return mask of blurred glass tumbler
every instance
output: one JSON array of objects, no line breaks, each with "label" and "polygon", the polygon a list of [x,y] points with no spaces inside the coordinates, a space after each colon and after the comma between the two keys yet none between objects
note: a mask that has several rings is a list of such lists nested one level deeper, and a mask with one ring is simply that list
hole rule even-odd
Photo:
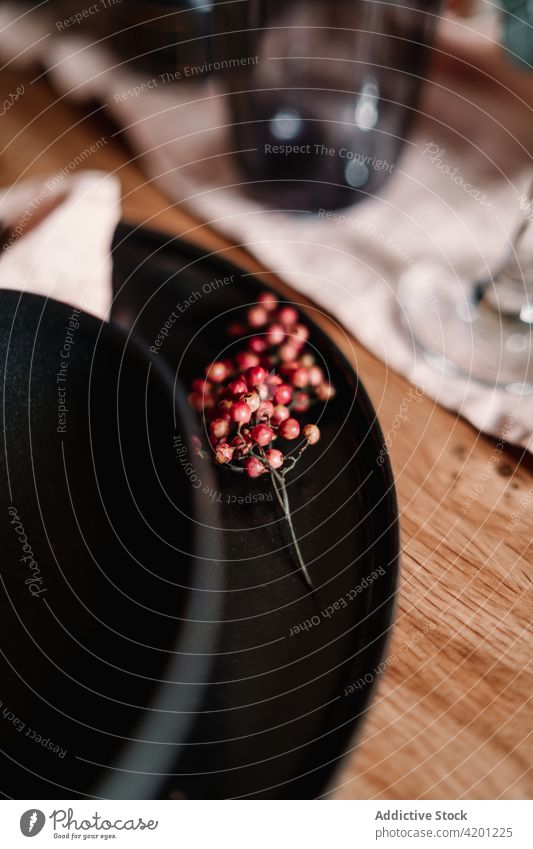
[{"label": "blurred glass tumbler", "polygon": [[212,57],[221,64],[224,86],[230,94],[230,110],[236,156],[248,182],[247,191],[266,204],[299,209],[341,208],[376,193],[393,172],[415,111],[442,0],[391,0],[384,2],[369,0],[238,0],[216,3],[213,8]]}]

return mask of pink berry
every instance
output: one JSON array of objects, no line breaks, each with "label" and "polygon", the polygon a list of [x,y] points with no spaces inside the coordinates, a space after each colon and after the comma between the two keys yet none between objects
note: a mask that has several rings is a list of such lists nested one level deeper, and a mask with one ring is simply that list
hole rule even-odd
[{"label": "pink berry", "polygon": [[250,421],[252,415],[252,411],[248,404],[243,401],[238,401],[232,405],[230,412],[231,417],[232,421],[244,424]]},{"label": "pink berry", "polygon": [[247,318],[249,326],[253,328],[257,328],[261,327],[267,323],[268,319],[268,314],[266,309],[262,306],[255,306],[248,310]]},{"label": "pink berry", "polygon": [[256,392],[251,392],[246,394],[242,400],[249,406],[252,412],[256,412],[260,407],[261,401],[259,394]]},{"label": "pink berry", "polygon": [[258,300],[265,309],[269,312],[277,308],[278,300],[276,296],[272,293],[268,291],[263,291],[259,296]]},{"label": "pink berry", "polygon": [[310,399],[308,393],[303,391],[298,391],[293,395],[292,408],[293,412],[301,414],[305,412],[309,409],[310,405]]},{"label": "pink berry", "polygon": [[280,435],[284,438],[288,440],[294,440],[299,436],[300,432],[300,424],[295,418],[289,418],[281,423],[279,430]]},{"label": "pink berry", "polygon": [[289,418],[290,414],[288,407],[278,404],[274,409],[273,413],[271,417],[271,422],[276,426],[280,425],[284,421]]},{"label": "pink berry", "polygon": [[227,330],[227,334],[231,337],[236,338],[241,336],[245,333],[245,329],[243,325],[238,323],[233,323],[228,326]]},{"label": "pink berry", "polygon": [[241,379],[238,379],[233,381],[227,386],[227,390],[231,395],[238,396],[248,393],[248,387],[245,381]]},{"label": "pink berry", "polygon": [[267,337],[267,341],[270,346],[276,346],[281,345],[285,337],[285,331],[283,327],[279,324],[272,324],[268,330],[266,335]]},{"label": "pink berry", "polygon": [[251,351],[257,354],[263,354],[267,348],[267,344],[266,339],[260,336],[252,336],[248,341],[248,346]]},{"label": "pink berry", "polygon": [[251,448],[251,443],[248,442],[243,436],[239,434],[231,441],[231,445],[234,449],[234,456],[240,458],[241,458],[250,452]]},{"label": "pink berry", "polygon": [[281,384],[275,392],[274,399],[275,404],[279,404],[284,405],[288,404],[291,400],[293,391],[291,387],[285,384]]},{"label": "pink berry", "polygon": [[223,398],[218,402],[217,406],[220,411],[225,415],[230,413],[234,404],[234,402],[230,399]]},{"label": "pink berry", "polygon": [[215,404],[215,399],[210,395],[202,395],[198,393],[192,393],[189,397],[189,402],[191,406],[195,410],[199,411],[212,409]]},{"label": "pink berry", "polygon": [[304,353],[300,359],[300,363],[303,367],[310,368],[315,364],[315,359],[313,355],[309,353]]},{"label": "pink berry", "polygon": [[229,423],[223,418],[216,418],[210,423],[209,428],[210,434],[217,439],[221,439],[227,436],[229,432]]},{"label": "pink berry", "polygon": [[289,306],[283,306],[279,311],[277,315],[278,320],[284,325],[288,326],[292,325],[296,323],[298,319],[298,315],[297,311],[293,308]]},{"label": "pink berry", "polygon": [[191,407],[195,410],[199,412],[204,409],[204,399],[202,395],[195,392],[191,392],[188,397],[188,401]]},{"label": "pink berry", "polygon": [[309,370],[309,384],[315,387],[319,385],[324,382],[324,375],[322,369],[314,364]]},{"label": "pink berry", "polygon": [[274,406],[271,401],[267,400],[262,400],[257,410],[256,416],[258,420],[265,419],[270,419],[274,412]]},{"label": "pink berry", "polygon": [[256,366],[247,370],[246,374],[246,378],[248,385],[252,387],[256,387],[264,383],[266,379],[267,373],[265,369],[260,366]]},{"label": "pink berry", "polygon": [[299,388],[303,388],[307,386],[309,382],[309,377],[308,370],[300,367],[294,370],[291,375],[291,381],[294,386]]},{"label": "pink berry", "polygon": [[191,388],[192,392],[198,393],[203,395],[208,394],[212,389],[212,385],[206,380],[200,378],[192,381]]},{"label": "pink berry", "polygon": [[259,364],[259,358],[256,354],[249,351],[239,351],[235,356],[235,361],[238,368],[244,370]]},{"label": "pink berry", "polygon": [[290,343],[284,343],[280,348],[278,353],[280,360],[284,363],[288,363],[293,361],[298,355],[298,348],[294,344]]},{"label": "pink berry", "polygon": [[271,441],[273,436],[273,432],[270,427],[264,424],[259,424],[252,428],[251,434],[252,438],[258,445],[263,446],[268,445]]},{"label": "pink berry", "polygon": [[303,342],[307,341],[309,337],[309,329],[305,325],[301,324],[297,324],[292,330],[291,335],[297,338]]},{"label": "pink berry", "polygon": [[232,447],[226,442],[221,442],[216,446],[215,451],[215,458],[216,462],[220,464],[224,464],[228,463],[232,460],[234,451]]},{"label": "pink berry", "polygon": [[316,392],[317,396],[321,401],[325,401],[329,400],[335,396],[336,392],[335,388],[331,384],[327,383],[322,383],[316,388]]},{"label": "pink berry", "polygon": [[214,383],[220,383],[226,378],[227,374],[227,368],[224,362],[217,361],[209,365],[206,369],[206,376]]},{"label": "pink berry", "polygon": [[316,425],[308,424],[303,428],[302,435],[307,441],[310,445],[316,444],[319,440],[321,435],[319,429]]},{"label": "pink berry", "polygon": [[265,456],[268,464],[273,468],[276,469],[281,467],[284,461],[284,457],[281,451],[274,449],[270,449],[265,452]]},{"label": "pink berry", "polygon": [[254,457],[248,457],[244,462],[244,467],[247,475],[251,478],[256,478],[263,474],[266,470],[264,464],[258,458]]}]

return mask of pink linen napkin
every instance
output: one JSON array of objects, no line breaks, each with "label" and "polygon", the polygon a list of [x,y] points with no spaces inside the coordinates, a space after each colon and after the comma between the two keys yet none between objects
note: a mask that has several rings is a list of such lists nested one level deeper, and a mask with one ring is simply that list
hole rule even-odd
[{"label": "pink linen napkin", "polygon": [[0,190],[0,219],[3,229],[3,243],[0,255],[0,287],[35,293],[61,301],[102,318],[107,318],[112,298],[111,283],[112,260],[110,251],[113,235],[120,217],[120,186],[117,178],[100,171],[84,171],[75,176],[63,176],[61,173],[24,181]]}]

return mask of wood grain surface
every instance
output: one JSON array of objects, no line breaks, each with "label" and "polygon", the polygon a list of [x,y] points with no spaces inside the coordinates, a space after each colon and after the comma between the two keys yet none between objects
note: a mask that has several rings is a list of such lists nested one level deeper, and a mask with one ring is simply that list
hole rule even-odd
[{"label": "wood grain surface", "polygon": [[[331,795],[335,798],[439,799],[530,798],[532,790],[531,696],[533,691],[531,668],[531,566],[533,559],[533,462],[519,452],[478,434],[468,423],[425,398],[414,403],[408,383],[374,358],[353,339],[346,340],[329,320],[323,319],[330,334],[356,365],[376,408],[384,433],[395,431],[391,451],[400,503],[403,553],[397,616],[387,655],[365,723],[339,771]],[[0,73],[0,102],[23,81],[26,93],[1,119],[0,184],[5,185],[28,176],[55,173],[102,135],[110,138],[114,131],[101,112],[59,101],[44,79],[32,85],[18,73],[6,69]],[[113,171],[122,182],[124,218],[188,238],[210,251],[220,251],[252,271],[264,271],[252,257],[172,203],[145,178],[132,153],[116,138],[91,155],[83,166]],[[407,398],[407,420],[394,431],[395,418]]]}]

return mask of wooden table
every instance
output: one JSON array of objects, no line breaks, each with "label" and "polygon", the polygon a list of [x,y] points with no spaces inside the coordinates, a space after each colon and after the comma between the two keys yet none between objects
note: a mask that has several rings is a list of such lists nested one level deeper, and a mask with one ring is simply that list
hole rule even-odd
[{"label": "wooden table", "polygon": [[[527,667],[531,657],[531,565],[533,558],[533,462],[507,447],[500,450],[494,441],[478,434],[469,424],[426,399],[409,406],[408,416],[392,445],[392,460],[397,480],[403,543],[403,561],[396,623],[389,649],[386,672],[379,680],[372,708],[358,738],[359,748],[348,754],[333,791],[334,798],[466,798],[529,798],[532,791],[531,699],[533,679]],[[0,156],[0,184],[6,184],[30,175],[54,173],[101,136],[112,134],[101,113],[91,116],[55,96],[44,79],[35,85],[27,85],[23,98],[2,117],[2,152]],[[146,179],[128,151],[117,139],[91,155],[84,165],[116,172],[122,183],[124,218],[188,238],[209,250],[220,250],[253,272],[263,270],[243,249],[232,248],[226,240],[171,203]],[[352,339],[359,371],[378,412],[384,432],[388,432],[410,387]],[[5,71],[0,74],[0,102],[21,83],[21,75]],[[353,360],[348,344],[325,318],[331,335]],[[473,491],[476,495],[468,510],[461,510]]]}]

